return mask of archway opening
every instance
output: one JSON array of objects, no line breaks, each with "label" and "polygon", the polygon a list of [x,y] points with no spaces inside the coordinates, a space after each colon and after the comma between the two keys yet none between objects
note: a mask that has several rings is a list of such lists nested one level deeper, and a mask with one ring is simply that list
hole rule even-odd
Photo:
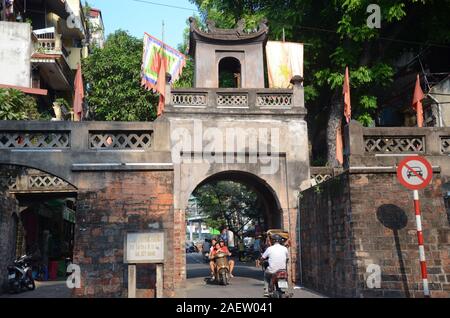
[{"label": "archway opening", "polygon": [[[31,256],[33,273],[35,279],[46,287],[47,281],[65,281],[68,260],[73,258],[75,235],[77,189],[66,181],[42,171],[26,167],[11,165],[0,165],[0,195],[9,202],[9,210],[14,213],[10,235],[6,238],[4,246],[13,251],[6,262],[11,263],[16,259],[24,255]],[[61,297],[67,297],[71,295],[69,291]],[[59,288],[53,282],[48,283]]]},{"label": "archway opening", "polygon": [[227,57],[222,59],[219,63],[219,88],[242,88],[242,81],[241,64],[239,60],[233,57]]},{"label": "archway opening", "polygon": [[[269,184],[262,179],[250,173],[239,171],[228,171],[211,176],[200,183],[192,193],[186,211],[186,269],[188,286],[195,286],[201,281],[211,279],[210,260],[204,255],[210,251],[212,239],[223,239],[232,254],[231,259],[235,261],[233,284],[245,286],[255,286],[252,290],[256,296],[260,294],[262,288],[261,281],[261,268],[255,266],[261,251],[265,249],[265,232],[270,229],[282,229],[283,219],[282,210],[277,196]],[[202,290],[198,290],[198,297],[207,297]],[[227,227],[229,231],[223,231]],[[209,297],[215,297],[212,293]]]}]

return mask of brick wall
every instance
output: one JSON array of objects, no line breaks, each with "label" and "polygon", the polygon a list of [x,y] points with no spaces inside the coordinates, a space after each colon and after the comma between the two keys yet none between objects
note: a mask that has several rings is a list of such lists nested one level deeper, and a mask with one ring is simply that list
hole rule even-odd
[{"label": "brick wall", "polygon": [[301,250],[300,254],[302,267],[301,275],[304,286],[323,293],[329,296],[354,297],[357,283],[356,276],[355,257],[354,253],[355,249],[349,221],[351,213],[350,200],[350,191],[348,175],[344,174],[318,186],[302,192],[300,199],[300,222]]},{"label": "brick wall", "polygon": [[[152,228],[166,231],[166,261],[164,265],[164,288],[165,296],[170,297],[174,295],[174,275],[181,269],[175,268],[174,255],[181,252],[179,246],[174,244],[173,182],[173,172],[167,171],[154,171],[150,172],[84,173],[79,176],[82,181],[77,200],[77,220],[74,257],[74,262],[81,266],[82,278],[82,288],[74,291],[74,296],[81,297],[127,297],[127,267],[123,260],[124,238],[127,232],[148,230]],[[140,295],[154,295],[154,278],[155,268],[150,266],[146,268],[140,266],[137,277],[137,287],[141,290]]]},{"label": "brick wall", "polygon": [[[315,289],[330,296],[353,297],[423,297],[420,270],[412,192],[404,189],[399,184],[394,173],[366,174],[352,174],[346,173],[302,193],[300,204],[300,222],[301,226],[303,283],[307,287]],[[425,246],[429,272],[430,287],[433,297],[450,297],[450,225],[445,210],[440,178],[436,176],[432,186],[421,192]],[[370,264],[380,265],[382,275],[381,289],[368,289],[366,282],[368,275],[366,271]]]},{"label": "brick wall", "polygon": [[[7,278],[7,266],[13,263],[16,256],[16,236],[13,215],[17,214],[17,201],[11,197],[4,193],[0,192],[0,293],[6,288]],[[18,218],[16,218],[17,222]]]}]

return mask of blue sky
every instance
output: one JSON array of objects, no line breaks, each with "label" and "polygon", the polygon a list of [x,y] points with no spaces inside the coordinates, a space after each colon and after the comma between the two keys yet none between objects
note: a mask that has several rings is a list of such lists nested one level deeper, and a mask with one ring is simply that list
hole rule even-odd
[{"label": "blue sky", "polygon": [[195,13],[196,7],[187,0],[147,0],[150,2],[186,8],[192,8],[193,10],[187,10],[149,4],[137,1],[129,0],[87,0],[90,6],[101,10],[107,34],[111,33],[118,29],[128,30],[134,36],[139,38],[143,37],[144,31],[160,39],[162,36],[162,22],[164,19],[165,25],[165,42],[171,46],[176,48],[183,40],[183,32],[186,27],[186,20]]}]

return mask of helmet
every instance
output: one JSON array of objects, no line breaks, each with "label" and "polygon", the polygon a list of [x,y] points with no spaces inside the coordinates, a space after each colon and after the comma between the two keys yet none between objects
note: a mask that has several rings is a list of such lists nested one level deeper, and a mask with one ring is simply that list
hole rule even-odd
[{"label": "helmet", "polygon": [[273,244],[277,243],[281,243],[280,244],[283,242],[283,238],[279,235],[277,234],[275,234],[271,236],[271,241]]}]

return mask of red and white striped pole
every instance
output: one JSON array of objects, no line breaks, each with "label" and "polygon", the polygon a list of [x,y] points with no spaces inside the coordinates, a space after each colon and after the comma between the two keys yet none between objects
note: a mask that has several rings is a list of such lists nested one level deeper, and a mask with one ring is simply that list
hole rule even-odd
[{"label": "red and white striped pole", "polygon": [[418,239],[419,251],[421,270],[422,277],[423,283],[424,295],[426,298],[430,297],[429,285],[428,283],[426,259],[425,255],[424,242],[422,223],[421,212],[420,205],[419,194],[418,190],[414,190],[414,203],[416,218],[417,229]]}]

